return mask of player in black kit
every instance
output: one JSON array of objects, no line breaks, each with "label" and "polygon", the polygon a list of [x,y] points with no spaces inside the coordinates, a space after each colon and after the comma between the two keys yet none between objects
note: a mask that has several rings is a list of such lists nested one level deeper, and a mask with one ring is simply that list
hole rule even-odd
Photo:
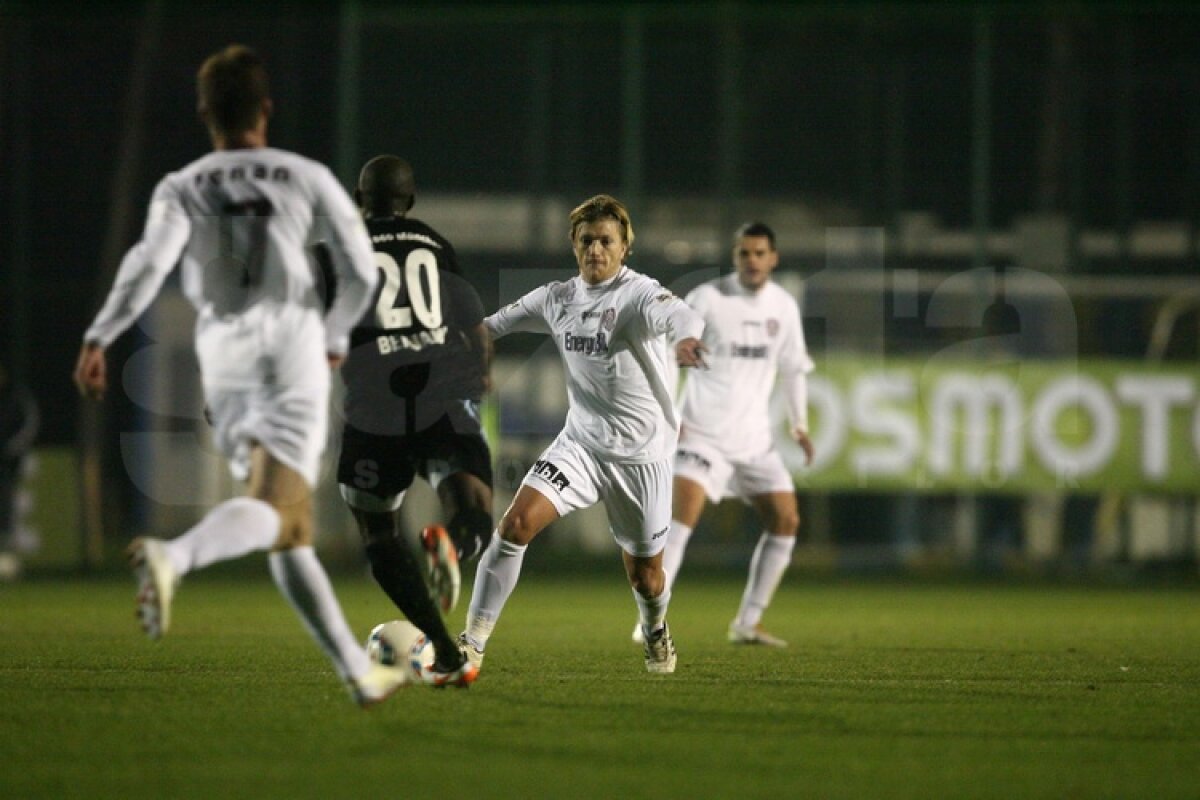
[{"label": "player in black kit", "polygon": [[[478,672],[462,655],[439,614],[454,607],[460,587],[458,561],[478,557],[492,533],[492,474],[490,452],[482,433],[478,404],[488,387],[490,342],[482,321],[485,313],[476,291],[460,276],[453,246],[428,225],[407,215],[414,203],[415,187],[411,165],[396,156],[380,155],[363,166],[355,195],[373,244],[381,277],[375,301],[351,333],[351,349],[341,371],[346,388],[345,419],[338,469],[339,487],[359,526],[374,577],[395,604],[434,644],[437,659],[424,680],[435,685],[468,685]],[[416,475],[426,478],[437,491],[448,524],[427,526],[419,536],[426,567],[400,537],[399,508]]]}]

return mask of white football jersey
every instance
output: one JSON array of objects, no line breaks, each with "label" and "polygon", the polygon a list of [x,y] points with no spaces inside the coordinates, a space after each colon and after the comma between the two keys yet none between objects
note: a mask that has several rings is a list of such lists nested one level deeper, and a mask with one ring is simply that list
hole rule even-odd
[{"label": "white football jersey", "polygon": [[[685,439],[695,436],[709,441],[731,457],[757,455],[772,447],[767,408],[778,371],[786,376],[804,375],[815,367],[808,353],[797,303],[781,286],[769,280],[757,293],[743,287],[734,273],[702,284],[687,295],[686,300],[705,320],[704,342],[708,348],[709,370],[688,370],[679,402]],[[788,397],[794,424],[801,412],[795,406],[805,398]],[[790,389],[797,384],[789,380],[784,384]]]},{"label": "white football jersey", "polygon": [[348,333],[366,307],[376,279],[373,251],[361,218],[346,192],[325,165],[275,147],[215,151],[164,177],[154,191],[142,239],[126,254],[106,302],[84,338],[107,346],[146,309],[182,255],[182,290],[202,317],[225,318],[260,304],[296,305],[321,310],[325,307],[317,269],[306,248],[320,240],[329,248],[338,281],[336,299],[326,315],[326,346],[329,353],[344,354],[348,349]]},{"label": "white football jersey", "polygon": [[656,281],[623,265],[613,279],[592,286],[578,277],[541,286],[484,320],[494,338],[517,330],[552,334],[565,364],[569,406],[564,431],[601,460],[644,464],[669,457],[675,447],[679,425],[669,387],[675,378],[666,348],[687,337],[700,338],[704,322],[690,307]]}]

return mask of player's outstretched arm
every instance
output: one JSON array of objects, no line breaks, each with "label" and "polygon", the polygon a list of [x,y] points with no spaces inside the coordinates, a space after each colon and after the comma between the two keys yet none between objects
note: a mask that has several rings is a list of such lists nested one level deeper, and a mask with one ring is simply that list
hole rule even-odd
[{"label": "player's outstretched arm", "polygon": [[107,389],[107,372],[105,348],[94,342],[84,342],[79,353],[73,376],[76,385],[82,396],[97,400],[102,400]]}]

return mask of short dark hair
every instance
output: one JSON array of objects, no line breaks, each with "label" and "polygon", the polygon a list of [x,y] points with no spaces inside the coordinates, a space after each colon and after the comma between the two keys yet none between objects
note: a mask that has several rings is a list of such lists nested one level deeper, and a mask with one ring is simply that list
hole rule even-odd
[{"label": "short dark hair", "polygon": [[767,224],[757,221],[752,221],[741,225],[735,233],[733,240],[735,247],[743,237],[764,237],[768,240],[771,250],[776,250],[776,241],[774,232]]},{"label": "short dark hair", "polygon": [[405,159],[392,155],[379,155],[368,161],[360,170],[355,196],[361,208],[372,216],[392,216],[408,210],[413,206],[415,195],[415,179],[411,165]]},{"label": "short dark hair", "polygon": [[570,234],[573,242],[579,227],[586,223],[591,223],[604,219],[612,219],[620,225],[625,242],[628,246],[630,255],[635,236],[630,216],[625,206],[618,199],[606,194],[601,194],[590,198],[570,212],[569,219],[571,226]]},{"label": "short dark hair", "polygon": [[257,52],[245,45],[233,44],[207,58],[197,73],[198,110],[202,118],[210,125],[227,134],[233,134],[252,129],[256,125],[264,103],[269,97],[268,80],[264,62]]}]

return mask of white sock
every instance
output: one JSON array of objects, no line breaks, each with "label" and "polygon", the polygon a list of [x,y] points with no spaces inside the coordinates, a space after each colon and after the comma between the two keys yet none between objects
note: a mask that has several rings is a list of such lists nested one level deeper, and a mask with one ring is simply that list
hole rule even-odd
[{"label": "white sock", "polygon": [[673,586],[678,574],[691,533],[693,529],[676,520],[672,520],[663,553],[663,568],[666,575],[666,587],[669,591]]},{"label": "white sock", "polygon": [[796,540],[794,536],[779,536],[764,532],[760,537],[750,564],[748,580],[735,622],[739,626],[753,627],[760,622],[764,611],[768,607],[786,569],[789,565]]},{"label": "white sock", "polygon": [[466,636],[469,643],[480,651],[484,649],[504,605],[517,584],[527,545],[519,545],[503,540],[497,532],[481,556],[477,565],[471,601],[468,610]]},{"label": "white sock", "polygon": [[655,631],[663,626],[671,598],[671,589],[664,587],[663,593],[653,598],[647,598],[634,591],[633,594],[639,610],[639,620],[645,638],[650,639]]},{"label": "white sock", "polygon": [[266,502],[248,497],[240,497],[223,502],[212,509],[201,521],[178,537],[163,544],[166,555],[179,576],[221,561],[238,558],[253,552],[270,550],[277,540],[281,520],[276,510]]},{"label": "white sock", "polygon": [[304,546],[271,553],[269,560],[271,574],[281,592],[299,614],[309,632],[332,661],[339,676],[343,680],[360,678],[369,670],[370,663],[365,651],[355,638],[345,618],[328,577],[311,546]]}]

